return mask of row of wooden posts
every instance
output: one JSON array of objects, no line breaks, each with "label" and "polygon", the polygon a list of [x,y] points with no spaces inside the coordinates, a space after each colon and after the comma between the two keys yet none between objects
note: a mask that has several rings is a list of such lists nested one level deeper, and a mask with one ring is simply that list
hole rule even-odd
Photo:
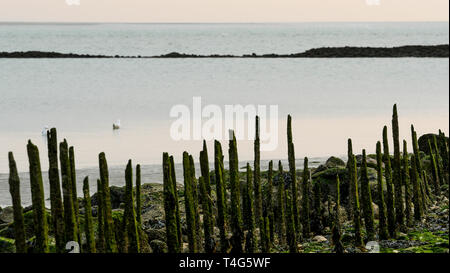
[{"label": "row of wooden posts", "polygon": [[[50,252],[49,229],[49,221],[54,238],[55,252],[64,253],[70,251],[65,247],[71,242],[77,242],[80,251],[89,253],[102,252],[113,253],[117,251],[135,253],[140,252],[141,216],[141,192],[140,165],[136,165],[136,192],[133,194],[133,184],[132,163],[129,159],[125,173],[125,207],[122,220],[118,228],[113,219],[112,212],[107,161],[104,153],[99,153],[100,179],[97,180],[97,229],[94,231],[94,221],[89,188],[89,180],[86,176],[83,181],[83,187],[84,217],[79,213],[79,200],[77,195],[74,147],[69,147],[66,139],[59,144],[59,156],[60,170],[58,166],[58,157],[57,134],[56,129],[53,128],[47,132],[49,167],[48,175],[50,191],[51,215],[47,213],[45,206],[44,191],[38,147],[29,141],[27,147],[29,162],[30,183],[32,196],[32,207],[34,226],[34,241],[27,240],[27,236],[20,193],[20,182],[13,153],[9,151],[9,182],[14,214],[14,233],[16,252],[21,253],[31,252],[38,253],[45,253]],[[80,220],[85,220],[82,226]]]},{"label": "row of wooden posts", "polygon": [[[187,235],[189,252],[229,252],[236,253],[271,252],[275,243],[279,249],[287,249],[292,253],[298,252],[298,244],[316,234],[322,234],[325,223],[332,229],[332,239],[335,252],[342,253],[344,249],[341,239],[342,235],[340,213],[340,176],[336,176],[337,196],[322,197],[320,182],[312,180],[307,157],[305,157],[302,179],[297,179],[291,121],[288,115],[287,126],[288,154],[289,170],[285,174],[280,160],[278,164],[278,186],[275,193],[273,183],[274,178],[273,161],[269,162],[265,192],[261,189],[259,120],[256,116],[256,135],[254,143],[254,171],[247,163],[246,170],[246,181],[241,183],[240,179],[236,138],[232,132],[229,142],[229,179],[225,179],[224,158],[221,143],[216,140],[214,144],[214,174],[210,175],[207,147],[205,141],[200,156],[201,176],[196,180],[193,155],[183,152],[184,190],[187,234],[182,234],[182,227],[178,197],[179,193],[175,176],[173,156],[163,153],[164,191],[167,243],[169,251],[175,253],[183,251],[183,235]],[[347,165],[348,189],[347,212],[353,223],[354,246],[364,248],[364,241],[383,240],[397,237],[399,232],[405,232],[417,222],[422,221],[432,201],[440,196],[440,185],[448,182],[449,147],[445,135],[439,131],[439,136],[445,144],[443,148],[438,147],[437,137],[428,142],[431,162],[431,174],[423,168],[415,128],[411,126],[413,153],[410,157],[407,148],[407,142],[403,139],[403,153],[401,153],[400,146],[397,106],[393,105],[392,132],[394,148],[394,155],[391,159],[389,148],[387,126],[383,127],[382,140],[376,143],[376,159],[379,217],[378,228],[375,223],[371,189],[369,182],[366,150],[362,150],[362,161],[358,172],[356,157],[353,152],[352,139],[348,139],[348,158]],[[327,199],[329,220],[323,219],[323,199]],[[216,187],[214,195],[210,184],[212,176]],[[219,229],[219,238],[215,241],[214,226]],[[200,210],[204,218],[199,220]],[[335,204],[332,209],[332,198]]]}]

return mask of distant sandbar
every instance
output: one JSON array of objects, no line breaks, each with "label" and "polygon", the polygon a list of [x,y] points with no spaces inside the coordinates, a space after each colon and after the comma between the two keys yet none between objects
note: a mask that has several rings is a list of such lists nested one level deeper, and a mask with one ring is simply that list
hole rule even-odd
[{"label": "distant sandbar", "polygon": [[187,54],[175,52],[161,55],[151,56],[144,56],[98,55],[51,52],[35,51],[17,52],[0,52],[0,58],[387,58],[416,57],[423,58],[427,57],[442,58],[449,58],[449,44],[442,45],[414,45],[394,47],[324,47],[311,49],[301,53],[285,54],[261,54],[225,55],[215,54],[205,55]]}]

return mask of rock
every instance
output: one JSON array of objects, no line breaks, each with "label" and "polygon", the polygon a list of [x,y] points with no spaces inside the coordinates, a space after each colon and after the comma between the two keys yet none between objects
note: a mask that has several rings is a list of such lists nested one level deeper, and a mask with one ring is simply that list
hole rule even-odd
[{"label": "rock", "polygon": [[28,206],[24,208],[23,209],[23,213],[26,213],[33,210],[33,206],[31,205]]},{"label": "rock", "polygon": [[164,230],[165,229],[146,229],[145,232],[147,234],[149,242],[150,241],[156,240],[165,241],[166,239],[166,234]]},{"label": "rock", "polygon": [[380,246],[385,248],[398,249],[403,249],[427,244],[427,242],[423,242],[416,240],[404,240],[401,239],[397,240],[383,240],[379,242]]},{"label": "rock", "polygon": [[346,166],[345,162],[342,159],[332,156],[329,158],[328,158],[325,164],[325,165],[327,168],[344,167]]},{"label": "rock", "polygon": [[[366,163],[368,167],[377,169],[377,163],[376,159],[375,159],[371,157],[373,156],[369,155],[367,156],[366,157]],[[362,164],[362,155],[360,154],[358,155],[356,155],[357,165],[359,168]]]},{"label": "rock", "polygon": [[331,157],[327,159],[327,161],[323,164],[319,165],[317,168],[312,171],[312,175],[317,174],[315,173],[320,173],[328,169],[339,168],[345,168],[346,164],[345,163],[342,159],[332,156]]},{"label": "rock", "polygon": [[0,231],[0,237],[8,238],[10,239],[14,239],[14,224],[12,223],[8,223],[10,224],[5,224],[1,226]]},{"label": "rock", "polygon": [[13,212],[14,214],[13,207],[11,206],[7,206],[9,207],[5,207],[0,213],[0,224],[4,223],[9,224],[7,223],[11,223],[14,221],[14,217]]},{"label": "rock", "polygon": [[168,248],[165,242],[158,240],[153,240],[150,242],[150,246],[152,249],[154,254],[155,253],[166,253],[168,252]]},{"label": "rock", "polygon": [[323,171],[327,170],[327,168],[325,164],[323,164],[319,165],[316,169],[313,170],[311,174],[313,175],[317,173],[323,172]]},{"label": "rock", "polygon": [[151,219],[147,221],[145,221],[143,222],[143,226],[148,229],[148,228],[155,229],[160,229],[165,227],[165,221],[163,220],[155,219]]},{"label": "rock", "polygon": [[[432,141],[431,142],[433,146],[433,139],[435,135],[438,143],[438,146],[444,145],[445,147],[445,143],[440,137],[439,139],[439,135],[430,133],[429,134],[425,134],[419,137],[418,142],[419,150],[423,152],[428,155],[429,154],[428,141]],[[445,141],[449,141],[449,137],[445,137]]]},{"label": "rock", "polygon": [[326,242],[328,241],[324,236],[318,235],[312,238],[314,239],[311,239],[315,242],[322,243],[322,242]]},{"label": "rock", "polygon": [[[116,209],[119,208],[121,203],[124,203],[125,199],[125,187],[110,186],[111,207],[112,209]],[[98,205],[97,194],[96,192],[91,198],[91,200],[92,206],[97,205]]]}]

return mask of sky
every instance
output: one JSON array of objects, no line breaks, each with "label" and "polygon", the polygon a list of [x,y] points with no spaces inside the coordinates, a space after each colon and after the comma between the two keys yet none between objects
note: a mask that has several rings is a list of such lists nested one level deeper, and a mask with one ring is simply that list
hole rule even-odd
[{"label": "sky", "polygon": [[448,21],[449,15],[449,0],[444,0],[0,0],[0,21],[7,22],[145,22],[269,22],[310,22],[319,21],[323,22],[356,21]]}]

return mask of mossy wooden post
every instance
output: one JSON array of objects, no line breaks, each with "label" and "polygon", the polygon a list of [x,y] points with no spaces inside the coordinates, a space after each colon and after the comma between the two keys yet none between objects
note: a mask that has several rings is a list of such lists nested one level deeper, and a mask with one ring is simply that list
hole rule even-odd
[{"label": "mossy wooden post", "polygon": [[417,166],[415,163],[415,155],[413,154],[411,158],[411,166],[410,175],[413,188],[413,193],[414,215],[414,219],[417,221],[421,221],[423,213],[423,198],[422,193],[420,189],[420,180],[419,175],[417,171]]},{"label": "mossy wooden post", "polygon": [[433,198],[433,194],[429,184],[428,181],[428,179],[427,174],[425,170],[422,170],[423,184],[426,191],[426,194],[431,198],[429,199]]},{"label": "mossy wooden post", "polygon": [[138,230],[137,226],[136,217],[134,206],[133,189],[132,161],[129,159],[125,172],[125,179],[126,183],[125,190],[125,199],[124,220],[124,224],[128,240],[128,249],[127,249],[129,253],[140,253],[140,243]]},{"label": "mossy wooden post", "polygon": [[107,162],[105,154],[103,152],[99,154],[100,177],[101,181],[103,197],[103,210],[104,226],[105,248],[106,253],[116,253],[118,250],[115,237],[114,226],[114,222],[112,216],[111,201],[109,183],[109,174]]},{"label": "mossy wooden post", "polygon": [[384,189],[383,191],[384,186],[383,179],[383,164],[381,147],[381,143],[378,141],[376,145],[377,172],[378,195],[379,203],[378,205],[379,209],[379,235],[380,239],[384,240],[388,239],[389,235],[388,232],[387,213],[384,195]]},{"label": "mossy wooden post", "polygon": [[274,210],[273,201],[274,203],[273,196],[273,161],[270,161],[269,164],[268,168],[267,189],[267,194],[266,192],[267,198],[267,203],[265,207],[267,216],[269,220],[270,239],[270,243],[273,243],[274,235],[275,231],[274,230]]},{"label": "mossy wooden post", "polygon": [[246,231],[247,229],[247,234],[245,240],[245,253],[255,253],[255,236],[254,227],[255,225],[253,209],[253,190],[252,171],[249,163],[247,163],[246,170],[246,182],[245,187],[243,187],[244,192],[243,193],[243,220]]},{"label": "mossy wooden post", "polygon": [[176,193],[172,179],[171,170],[172,172],[171,163],[168,153],[163,153],[163,187],[164,201],[166,236],[167,244],[169,253],[179,253],[181,250],[182,241],[179,241],[177,222],[176,209]]},{"label": "mossy wooden post", "polygon": [[59,174],[58,161],[58,154],[57,147],[58,149],[57,138],[57,132],[55,128],[53,128],[47,132],[47,141],[48,149],[49,167],[48,176],[49,178],[50,192],[51,210],[53,231],[55,239],[55,248],[57,253],[64,253],[66,244],[64,232],[64,212],[61,191],[61,187]]},{"label": "mossy wooden post", "polygon": [[285,222],[286,228],[286,235],[290,253],[296,253],[298,252],[296,236],[295,228],[293,211],[292,207],[293,203],[291,200],[289,192],[286,190],[284,195],[285,197],[285,204],[286,218]]},{"label": "mossy wooden post", "polygon": [[412,161],[416,164],[411,164],[415,169],[416,170],[414,175],[416,176],[417,174],[417,182],[419,186],[420,195],[421,199],[420,203],[422,207],[421,209],[422,213],[426,208],[426,201],[427,197],[426,190],[424,186],[424,179],[422,169],[418,144],[417,133],[415,130],[413,125],[411,125],[411,130],[412,142],[413,146],[414,158],[416,160]]},{"label": "mossy wooden post", "polygon": [[64,205],[65,232],[65,238],[66,242],[73,241],[78,241],[78,226],[76,221],[75,212],[72,195],[73,188],[72,187],[72,175],[70,163],[69,158],[69,150],[68,145],[66,140],[64,138],[64,141],[60,143],[60,159],[61,169],[62,185]]},{"label": "mossy wooden post", "polygon": [[313,185],[314,201],[314,217],[312,217],[312,231],[318,234],[322,234],[324,229],[323,216],[323,208],[322,201],[321,186],[319,182],[315,182]]},{"label": "mossy wooden post", "polygon": [[49,253],[48,236],[48,231],[47,218],[45,206],[45,201],[42,177],[40,161],[38,148],[29,140],[27,146],[27,150],[29,161],[30,186],[31,188],[34,225],[35,234],[36,238],[35,242],[35,249],[37,253]]},{"label": "mossy wooden post", "polygon": [[16,163],[12,152],[8,152],[9,166],[9,190],[11,195],[13,208],[14,230],[14,237],[15,241],[16,253],[27,253],[27,249],[23,211],[21,203],[20,188],[20,180],[18,174]]},{"label": "mossy wooden post", "polygon": [[196,221],[195,211],[194,207],[193,184],[191,172],[190,157],[188,153],[184,151],[183,156],[183,166],[184,184],[185,204],[187,231],[189,250],[192,253],[197,253],[198,251],[197,244]]},{"label": "mossy wooden post", "polygon": [[363,209],[364,219],[367,236],[367,241],[373,241],[375,237],[374,216],[372,203],[371,192],[369,182],[366,157],[366,152],[364,149],[362,152],[362,157],[361,180],[361,196]]},{"label": "mossy wooden post", "polygon": [[412,197],[410,181],[409,157],[407,150],[407,143],[404,139],[403,142],[403,160],[402,177],[403,185],[405,188],[405,215],[406,225],[410,228],[413,224],[412,203]]},{"label": "mossy wooden post", "polygon": [[214,150],[215,155],[214,159],[215,177],[216,186],[217,206],[217,225],[219,229],[220,233],[220,251],[223,253],[227,252],[228,248],[228,242],[226,236],[226,221],[227,217],[226,194],[226,190],[223,175],[224,168],[223,161],[223,156],[222,149],[221,145],[219,141],[215,140],[214,145],[215,149]]},{"label": "mossy wooden post", "polygon": [[352,140],[348,138],[347,145],[347,161],[348,179],[349,183],[348,184],[348,195],[347,214],[349,219],[353,219],[353,210],[355,206],[354,202],[355,194],[353,191],[353,182],[352,184],[353,179],[352,174],[353,176],[353,165],[352,161],[353,155],[353,151]]},{"label": "mossy wooden post", "polygon": [[[211,196],[211,191],[209,161],[208,153],[207,148],[206,141],[203,141],[203,148],[201,152],[200,153],[200,160],[201,176],[203,176],[204,181],[206,190],[206,192],[210,198]],[[213,200],[209,199],[210,204],[208,205],[209,213],[212,217],[213,214],[212,201]]]},{"label": "mossy wooden post", "polygon": [[296,177],[295,156],[295,151],[293,142],[292,131],[292,119],[290,115],[288,115],[287,128],[287,132],[288,154],[289,170],[291,178],[292,183],[291,184],[292,204],[293,202],[292,209],[294,216],[294,223],[295,231],[300,235],[302,229],[299,217],[298,208],[298,198],[297,181]]},{"label": "mossy wooden post", "polygon": [[308,159],[306,156],[304,159],[304,169],[302,177],[302,184],[303,188],[302,190],[303,194],[302,199],[302,204],[303,212],[302,210],[303,226],[303,236],[307,239],[310,235],[311,230],[310,225],[310,193],[311,189],[310,180],[310,172],[308,166]]},{"label": "mossy wooden post", "polygon": [[199,193],[199,189],[196,177],[194,160],[192,155],[189,155],[190,173],[192,177],[191,181],[192,185],[191,190],[192,188],[193,204],[195,220],[195,228],[197,244],[197,251],[201,252],[200,251],[200,247],[202,246],[202,229],[200,221],[199,206],[199,200],[201,197]]},{"label": "mossy wooden post", "polygon": [[104,252],[105,250],[105,246],[104,215],[103,217],[104,212],[104,208],[103,191],[100,179],[97,179],[97,218],[98,222],[97,231],[97,240],[96,244],[97,252]]},{"label": "mossy wooden post", "polygon": [[433,181],[434,189],[434,195],[439,196],[440,194],[440,183],[439,176],[438,171],[439,173],[438,167],[437,169],[436,155],[435,151],[434,151],[430,140],[428,140],[428,145],[430,153],[431,165],[431,169]]},{"label": "mossy wooden post", "polygon": [[[72,145],[70,148],[69,146],[69,158],[71,174],[72,196],[74,210],[74,214],[76,222],[77,228],[77,240],[79,244],[81,246],[82,245],[81,236],[80,224],[79,215],[79,208],[77,192],[76,171],[75,162],[75,158],[74,149]],[[81,251],[82,250],[80,246],[80,250]]]},{"label": "mossy wooden post", "polygon": [[[204,224],[204,228],[208,228],[208,230],[204,230],[205,242],[205,251],[209,253],[215,251],[214,241],[213,239],[214,229],[213,208],[213,204],[211,196],[210,174],[208,153],[207,148],[206,142],[204,139],[202,151],[200,151],[200,165],[201,175],[203,179],[204,188],[205,192],[201,193],[202,199],[203,220]],[[201,186],[200,184],[200,190],[202,191]],[[205,219],[206,216],[209,219]],[[207,211],[204,210],[207,209]]]},{"label": "mossy wooden post", "polygon": [[283,245],[286,243],[286,238],[285,211],[285,185],[283,169],[281,161],[279,161],[278,164],[278,174],[279,178],[277,192],[277,206],[278,210],[277,211],[278,233],[278,239],[280,244]]},{"label": "mossy wooden post", "polygon": [[392,124],[393,136],[394,150],[393,173],[393,182],[395,189],[395,200],[396,222],[397,226],[401,232],[406,232],[405,216],[404,211],[404,198],[402,188],[401,154],[400,150],[399,129],[397,107],[396,103],[393,108]]},{"label": "mossy wooden post", "polygon": [[338,174],[336,177],[336,203],[334,213],[334,218],[332,230],[332,239],[334,247],[334,251],[337,253],[344,253],[344,248],[341,239],[342,234],[341,233],[340,209],[340,182]]},{"label": "mossy wooden post", "polygon": [[85,217],[84,226],[86,238],[86,251],[89,253],[96,253],[95,239],[95,235],[93,227],[92,209],[91,202],[89,187],[89,180],[87,176],[86,176],[83,181],[83,191],[84,199]]},{"label": "mossy wooden post", "polygon": [[326,226],[330,228],[331,230],[333,223],[333,210],[331,201],[331,197],[330,193],[327,193],[327,209],[328,215],[326,219]]},{"label": "mossy wooden post", "polygon": [[141,228],[142,224],[142,218],[141,213],[142,209],[141,196],[141,168],[140,164],[137,164],[136,167],[136,219],[139,229]]},{"label": "mossy wooden post", "polygon": [[260,117],[256,116],[255,121],[255,129],[254,152],[254,177],[253,175],[254,183],[254,207],[256,223],[259,225],[260,229],[264,226],[264,223],[261,223],[260,219],[262,216],[262,191],[261,186],[260,163],[260,139],[259,118]]},{"label": "mossy wooden post", "polygon": [[[349,177],[351,178],[350,183],[352,184],[353,202],[353,225],[355,236],[354,235],[355,242],[355,246],[359,247],[363,246],[363,243],[361,233],[361,221],[360,214],[359,195],[358,191],[357,170],[357,164],[355,156],[352,153],[349,158],[350,162],[348,163],[349,167]],[[349,149],[347,150],[352,151],[352,142],[350,138],[348,141]]]},{"label": "mossy wooden post", "polygon": [[173,156],[170,156],[169,158],[171,171],[170,172],[173,185],[174,195],[175,199],[176,213],[176,217],[177,231],[178,241],[181,247],[183,241],[182,238],[182,231],[180,215],[179,203],[178,194],[178,190],[175,169],[175,165]]},{"label": "mossy wooden post", "polygon": [[211,197],[210,173],[209,166],[209,161],[207,147],[205,139],[203,142],[203,148],[200,154],[200,165],[202,181],[202,186],[199,179],[200,188],[202,199],[203,221],[204,226],[205,246],[205,252],[210,253],[215,252],[215,245],[213,237],[214,231],[213,209],[213,205]]},{"label": "mossy wooden post", "polygon": [[436,166],[437,166],[439,180],[441,184],[445,184],[445,176],[443,168],[443,164],[439,146],[438,145],[437,139],[436,135],[433,135],[433,146],[435,153]]},{"label": "mossy wooden post", "polygon": [[240,192],[239,169],[238,160],[237,145],[235,136],[234,132],[230,130],[229,151],[229,162],[230,180],[231,202],[231,207],[230,211],[231,217],[231,227],[232,231],[231,244],[232,247],[231,252],[234,253],[242,253],[242,243],[243,239],[242,224],[242,218],[240,206]]},{"label": "mossy wooden post", "polygon": [[204,242],[204,248],[206,253],[213,253],[215,250],[215,245],[213,237],[213,221],[211,211],[211,198],[208,192],[206,185],[205,180],[202,175],[199,179],[199,185],[201,194],[201,198],[203,217]]},{"label": "mossy wooden post", "polygon": [[267,216],[264,217],[261,217],[260,221],[261,221],[264,223],[263,228],[263,236],[261,237],[261,241],[263,241],[262,246],[262,253],[269,253],[270,251],[270,226],[269,220]]},{"label": "mossy wooden post", "polygon": [[354,199],[354,194],[353,189],[354,191],[354,186],[352,182],[353,180],[352,173],[353,175],[353,167],[352,160],[353,154],[352,143],[351,139],[348,139],[347,163],[348,174],[349,178],[348,189],[348,197],[347,212],[349,219],[353,219]]},{"label": "mossy wooden post", "polygon": [[385,168],[385,173],[387,192],[386,204],[387,208],[387,221],[388,231],[391,238],[395,238],[396,234],[395,206],[394,185],[393,187],[392,176],[391,162],[390,158],[389,147],[387,131],[387,126],[384,126],[383,131],[383,160]]}]

